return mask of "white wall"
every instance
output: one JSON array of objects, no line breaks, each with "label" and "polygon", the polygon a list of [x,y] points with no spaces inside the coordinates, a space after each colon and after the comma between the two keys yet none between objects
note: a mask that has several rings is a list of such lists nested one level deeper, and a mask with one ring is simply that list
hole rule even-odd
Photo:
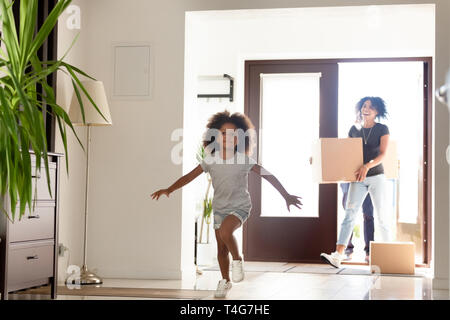
[{"label": "white wall", "polygon": [[[198,117],[204,128],[206,110],[212,113],[216,111],[212,105],[203,104],[204,112],[183,112],[183,99],[187,100],[183,87],[185,76],[190,77],[191,73],[184,64],[185,11],[210,10],[379,4],[436,3],[436,84],[443,83],[449,64],[448,34],[450,6],[447,0],[342,0],[259,0],[181,0],[167,1],[121,0],[78,0],[73,3],[80,5],[82,20],[80,38],[66,59],[104,82],[107,93],[111,93],[111,43],[119,41],[144,41],[152,43],[155,55],[155,80],[154,95],[152,101],[110,101],[113,126],[109,128],[93,128],[92,142],[88,265],[104,277],[151,278],[180,278],[184,270],[191,274],[194,241],[192,217],[195,213],[195,207],[190,206],[192,213],[184,210],[186,203],[182,202],[203,181],[199,180],[181,191],[177,191],[168,199],[162,198],[158,201],[151,201],[147,196],[157,189],[167,187],[190,168],[196,160],[188,155],[183,167],[170,162],[171,148],[177,143],[169,140],[173,129],[181,128]],[[71,251],[71,264],[82,264],[83,233],[84,157],[75,139],[69,136],[70,180],[62,173],[60,239]],[[435,198],[434,202],[436,223],[435,239],[437,284],[448,283],[449,242],[448,235],[448,176],[448,166],[443,156],[449,140],[447,109],[436,105],[435,122]],[[58,33],[60,56],[78,31],[65,29],[63,15]],[[58,99],[64,107],[71,94],[70,86],[62,75],[58,77]],[[226,70],[232,70],[239,78],[243,72],[239,70],[240,56],[226,66]],[[60,281],[64,278],[66,257],[60,259]],[[230,111],[237,110],[242,90],[237,87],[238,99]],[[305,55],[319,55],[310,49]],[[62,145],[58,140],[57,151],[62,151]],[[337,23],[328,26],[331,33]],[[418,55],[417,51],[409,51],[409,55]],[[223,41],[220,46],[226,47],[229,42]],[[409,38],[396,40],[409,43]],[[397,48],[397,41],[389,43]],[[85,138],[80,127],[80,137]],[[401,31],[402,25],[394,29]],[[223,109],[223,103],[217,109]]]},{"label": "white wall", "polygon": [[[111,96],[112,82],[112,42],[149,41],[156,57],[154,93],[152,100],[132,101],[109,99],[113,127],[93,127],[91,133],[91,162],[88,241],[88,267],[98,270],[98,274],[104,277],[147,278],[180,278],[181,226],[181,192],[174,193],[171,198],[152,201],[149,195],[160,188],[166,187],[181,174],[181,166],[173,165],[170,161],[171,144],[168,138],[173,130],[182,127],[183,112],[182,107],[182,81],[176,82],[183,65],[182,54],[184,44],[182,11],[172,12],[170,21],[160,12],[172,10],[169,3],[148,1],[75,1],[81,8],[81,35],[68,59],[96,78],[104,82],[107,95]],[[70,179],[62,178],[60,240],[71,249],[71,263],[81,264],[84,205],[84,156],[72,136],[70,143]],[[60,21],[59,38],[59,54],[63,53],[65,45],[79,32],[65,28],[64,21]],[[58,79],[61,96],[71,90],[62,75]],[[83,127],[76,130],[82,132]],[[58,149],[63,150],[60,143]]]}]

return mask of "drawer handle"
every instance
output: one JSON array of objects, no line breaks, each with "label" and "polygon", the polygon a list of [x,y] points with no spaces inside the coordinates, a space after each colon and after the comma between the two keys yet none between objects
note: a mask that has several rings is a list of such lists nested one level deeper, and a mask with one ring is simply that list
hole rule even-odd
[{"label": "drawer handle", "polygon": [[37,174],[32,175],[32,178],[36,178],[39,179],[41,178],[41,174],[39,173],[35,173]]},{"label": "drawer handle", "polygon": [[31,215],[27,217],[29,218],[27,219],[40,219],[40,216],[38,215],[32,215],[34,216]]},{"label": "drawer handle", "polygon": [[25,259],[30,260],[34,260],[38,259],[38,255],[33,255],[35,256],[27,256],[27,258]]}]

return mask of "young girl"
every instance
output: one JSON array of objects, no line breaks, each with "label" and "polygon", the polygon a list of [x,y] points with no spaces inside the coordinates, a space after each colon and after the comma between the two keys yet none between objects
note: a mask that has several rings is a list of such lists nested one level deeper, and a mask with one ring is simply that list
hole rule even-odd
[{"label": "young girl", "polygon": [[233,259],[232,264],[232,279],[234,283],[244,280],[243,259],[239,252],[237,241],[233,234],[248,218],[252,207],[248,186],[248,173],[252,171],[270,182],[280,193],[286,201],[287,208],[290,212],[290,205],[294,205],[300,209],[302,204],[298,197],[288,193],[275,176],[256,163],[256,161],[248,156],[251,152],[251,148],[255,143],[251,132],[255,128],[247,116],[237,112],[231,115],[227,110],[214,114],[209,120],[203,142],[207,155],[197,167],[187,174],[180,178],[167,189],[162,189],[152,194],[152,199],[158,199],[163,193],[168,197],[171,193],[192,181],[204,171],[210,173],[214,191],[213,204],[214,226],[218,252],[218,260],[223,280],[219,281],[214,297],[224,298],[232,286],[229,275],[229,254],[231,253]]},{"label": "young girl", "polygon": [[362,122],[362,128],[357,130],[356,126],[352,126],[349,132],[349,137],[359,137],[363,138],[363,153],[364,163],[355,174],[356,176],[356,183],[351,181],[346,206],[345,217],[341,225],[339,236],[336,246],[336,251],[330,254],[322,253],[320,258],[336,268],[340,267],[341,263],[345,257],[344,252],[354,227],[356,215],[360,209],[368,193],[369,193],[376,213],[378,218],[378,224],[382,240],[387,242],[391,240],[388,211],[385,196],[385,188],[386,180],[382,163],[389,143],[389,130],[387,126],[374,120],[386,117],[387,113],[384,100],[378,97],[364,97],[356,105],[356,111],[359,122]]}]

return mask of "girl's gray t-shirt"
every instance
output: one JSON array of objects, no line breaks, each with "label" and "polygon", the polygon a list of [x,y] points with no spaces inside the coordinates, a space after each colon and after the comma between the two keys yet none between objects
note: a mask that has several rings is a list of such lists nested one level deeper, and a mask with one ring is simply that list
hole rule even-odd
[{"label": "girl's gray t-shirt", "polygon": [[236,152],[233,158],[225,160],[221,158],[216,152],[215,156],[209,154],[202,160],[200,164],[204,172],[209,172],[211,177],[214,191],[212,206],[213,212],[228,213],[237,209],[243,210],[249,213],[252,207],[250,195],[248,191],[248,173],[257,162],[246,154],[241,152]]}]

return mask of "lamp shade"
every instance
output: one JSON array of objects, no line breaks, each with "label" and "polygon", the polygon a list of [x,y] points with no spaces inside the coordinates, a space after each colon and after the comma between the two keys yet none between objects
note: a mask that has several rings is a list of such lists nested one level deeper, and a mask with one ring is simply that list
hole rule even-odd
[{"label": "lamp shade", "polygon": [[112,122],[103,82],[99,81],[80,81],[105,118],[106,120],[99,113],[83,92],[79,90],[85,113],[85,122],[84,124],[79,103],[75,91],[73,93],[69,110],[69,117],[73,125],[107,126],[112,125]]}]

